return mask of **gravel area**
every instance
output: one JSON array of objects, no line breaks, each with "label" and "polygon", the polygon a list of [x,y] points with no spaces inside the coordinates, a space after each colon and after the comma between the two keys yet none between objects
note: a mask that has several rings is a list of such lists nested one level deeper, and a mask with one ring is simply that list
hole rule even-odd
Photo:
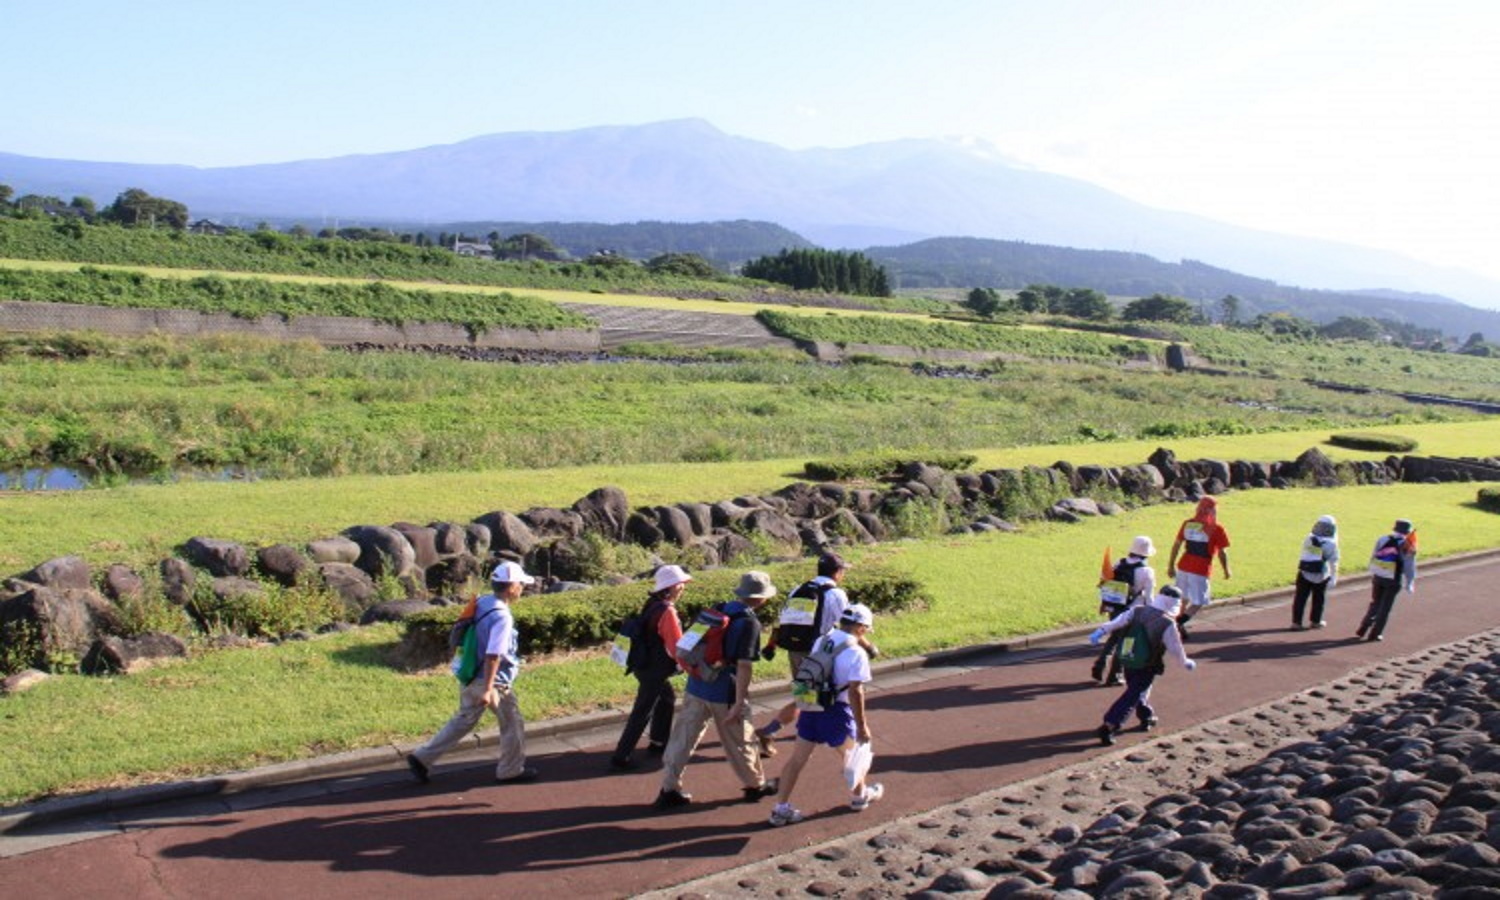
[{"label": "gravel area", "polygon": [[1209,723],[1142,742],[1132,736],[1119,750],[1046,775],[793,853],[645,896],[665,898],[772,897],[928,897],[963,894],[1021,898],[1058,896],[1128,898],[1500,897],[1500,630],[1377,664],[1340,679]]}]

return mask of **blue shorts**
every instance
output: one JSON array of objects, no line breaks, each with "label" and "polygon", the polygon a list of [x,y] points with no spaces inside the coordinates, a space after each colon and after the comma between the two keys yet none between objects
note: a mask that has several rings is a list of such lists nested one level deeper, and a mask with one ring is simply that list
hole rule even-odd
[{"label": "blue shorts", "polygon": [[797,738],[817,744],[824,744],[837,749],[856,737],[855,724],[851,706],[844,702],[836,702],[833,707],[823,710],[804,710],[799,713],[796,724]]}]

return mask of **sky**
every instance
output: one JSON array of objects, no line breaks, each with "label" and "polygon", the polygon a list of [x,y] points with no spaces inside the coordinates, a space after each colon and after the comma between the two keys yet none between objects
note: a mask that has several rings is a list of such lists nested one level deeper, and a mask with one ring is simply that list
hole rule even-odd
[{"label": "sky", "polygon": [[1500,51],[1500,3],[1493,0],[900,0],[618,0],[480,1],[443,5],[383,0],[261,0],[251,3],[176,0],[0,0],[0,152],[68,159],[223,166],[414,149],[500,132],[551,131],[701,117],[727,133],[794,149],[849,146],[907,138],[967,138],[988,142],[1012,162],[1093,182],[1141,202],[1264,230],[1343,241],[1500,278]]}]

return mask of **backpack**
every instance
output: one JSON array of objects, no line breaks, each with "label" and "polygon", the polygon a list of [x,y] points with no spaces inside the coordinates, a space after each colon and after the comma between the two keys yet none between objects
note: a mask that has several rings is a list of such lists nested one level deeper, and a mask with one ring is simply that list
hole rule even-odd
[{"label": "backpack", "polygon": [[821,634],[818,629],[824,614],[826,595],[836,585],[807,581],[789,594],[783,616],[790,612],[800,619],[810,618],[812,622],[794,621],[782,621],[777,625],[776,644],[787,651],[804,653],[810,650]]},{"label": "backpack", "polygon": [[[641,612],[627,616],[620,622],[610,655],[612,661],[623,667],[626,675],[644,671],[649,663],[648,650],[649,634],[654,631],[665,608],[665,604],[655,600],[648,600]],[[658,604],[658,608],[653,610],[653,604]]]},{"label": "backpack", "polygon": [[477,643],[477,623],[500,611],[498,607],[488,611],[476,621],[472,615],[460,617],[450,630],[448,641],[450,648],[456,651],[450,667],[454,675],[461,684],[468,685],[480,673],[481,657]]},{"label": "backpack", "polygon": [[731,623],[743,617],[746,613],[729,614],[716,607],[701,609],[676,645],[676,658],[679,666],[693,678],[710,683],[717,680],[725,667],[724,640]]},{"label": "backpack", "polygon": [[1389,535],[1382,539],[1381,544],[1372,555],[1369,570],[1374,577],[1390,580],[1400,578],[1404,568],[1403,551],[1406,539],[1398,535]]},{"label": "backpack", "polygon": [[1120,608],[1128,607],[1139,599],[1135,586],[1135,573],[1147,563],[1142,559],[1133,561],[1128,557],[1119,561],[1112,569],[1113,580],[1104,582],[1100,587],[1100,604]]},{"label": "backpack", "polygon": [[848,685],[840,685],[835,682],[835,660],[852,645],[853,641],[835,642],[831,632],[818,640],[800,663],[793,677],[793,698],[798,708],[804,710],[826,710],[833,706],[839,695]]},{"label": "backpack", "polygon": [[1312,576],[1325,576],[1327,567],[1323,547],[1326,539],[1316,535],[1310,534],[1304,542],[1299,561],[1299,571]]},{"label": "backpack", "polygon": [[[1129,624],[1119,646],[1119,660],[1122,668],[1131,670],[1154,669],[1160,667],[1165,645],[1153,639],[1149,626],[1150,614],[1146,612],[1150,607],[1135,607]],[[1176,627],[1169,622],[1168,627]]]}]

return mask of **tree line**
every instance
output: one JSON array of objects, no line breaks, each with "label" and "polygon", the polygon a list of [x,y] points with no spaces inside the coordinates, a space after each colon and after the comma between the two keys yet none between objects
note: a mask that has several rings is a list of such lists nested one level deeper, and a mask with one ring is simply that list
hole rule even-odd
[{"label": "tree line", "polygon": [[889,297],[893,292],[889,277],[884,268],[876,264],[862,253],[798,248],[782,250],[774,256],[764,256],[746,263],[740,272],[746,277],[784,284],[799,290],[819,291],[860,296]]}]

